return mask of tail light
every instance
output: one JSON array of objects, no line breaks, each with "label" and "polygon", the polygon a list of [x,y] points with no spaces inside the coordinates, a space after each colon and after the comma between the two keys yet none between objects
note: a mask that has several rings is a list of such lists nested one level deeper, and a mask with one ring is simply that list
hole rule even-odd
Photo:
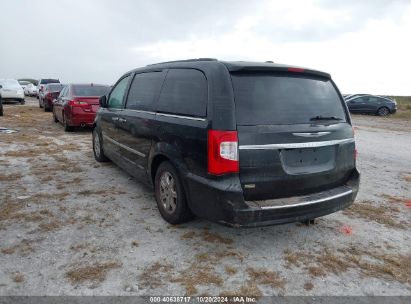
[{"label": "tail light", "polygon": [[208,173],[215,175],[220,175],[230,173],[239,173],[238,147],[238,138],[237,131],[228,131],[208,130]]},{"label": "tail light", "polygon": [[288,68],[287,71],[290,72],[303,73],[305,70],[301,68]]},{"label": "tail light", "polygon": [[69,103],[70,106],[88,106],[89,104],[89,103],[82,101],[74,100],[70,100]]}]

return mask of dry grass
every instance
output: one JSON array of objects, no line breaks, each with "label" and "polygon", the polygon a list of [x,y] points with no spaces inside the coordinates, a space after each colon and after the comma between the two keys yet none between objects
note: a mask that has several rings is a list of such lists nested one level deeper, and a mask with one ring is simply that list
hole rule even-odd
[{"label": "dry grass", "polygon": [[280,277],[278,273],[264,269],[258,269],[249,267],[248,269],[247,267],[247,272],[249,276],[251,281],[254,282],[258,284],[270,286],[273,288],[284,288],[286,283],[285,279]]},{"label": "dry grass", "polygon": [[406,229],[407,226],[397,221],[397,215],[400,211],[396,206],[377,205],[370,201],[355,202],[350,208],[344,210],[343,212],[345,215],[359,217],[367,220],[376,222],[390,228],[402,229]]},{"label": "dry grass", "polygon": [[181,237],[181,239],[191,239],[195,237],[196,235],[195,231],[187,231],[189,232],[185,232]]},{"label": "dry grass", "polygon": [[78,266],[71,270],[66,273],[66,277],[69,279],[72,284],[82,283],[88,281],[96,282],[95,281],[101,282],[105,280],[107,275],[110,270],[115,269],[121,267],[121,264],[115,261],[107,261],[109,262],[98,263],[88,266]]},{"label": "dry grass", "polygon": [[168,283],[171,279],[171,273],[173,266],[169,264],[161,263],[157,262],[146,268],[143,272],[139,277],[139,283],[142,287],[151,289],[156,288],[163,286]]},{"label": "dry grass", "polygon": [[330,273],[339,274],[345,272],[349,269],[354,269],[369,277],[382,278],[382,277],[392,279],[402,283],[407,283],[411,282],[411,255],[405,255],[385,253],[378,252],[378,249],[370,250],[366,250],[353,247],[346,248],[335,251],[326,248],[321,252],[309,253],[300,251],[293,253],[289,251],[284,254],[287,267],[295,266],[296,267],[304,267],[311,276],[324,276]]},{"label": "dry grass", "polygon": [[314,285],[310,282],[308,282],[304,284],[304,289],[307,291],[309,291],[313,289],[314,287]]},{"label": "dry grass", "polygon": [[177,276],[170,281],[179,283],[185,287],[186,291],[186,295],[190,295],[189,296],[197,294],[197,290],[198,286],[208,286],[213,285],[218,286],[222,286],[223,282],[222,278],[217,274],[216,274],[212,268],[206,265],[196,264],[192,264],[190,268],[182,272]]},{"label": "dry grass", "polygon": [[13,274],[12,277],[13,282],[17,283],[21,283],[24,282],[24,277],[21,273],[17,272]]},{"label": "dry grass", "polygon": [[0,173],[0,182],[15,181],[20,179],[24,176],[21,175],[23,174],[17,173],[6,174]]},{"label": "dry grass", "polygon": [[212,233],[208,231],[203,231],[201,234],[202,239],[207,242],[211,243],[224,244],[229,245],[233,244],[233,240],[232,239],[221,236],[216,233]]},{"label": "dry grass", "polygon": [[2,248],[0,251],[1,253],[9,255],[13,254],[17,252],[22,256],[24,257],[30,255],[34,250],[32,246],[32,242],[27,240],[23,240],[18,244],[11,247],[6,248]]},{"label": "dry grass", "polygon": [[52,221],[40,223],[38,227],[38,232],[48,232],[56,230],[61,228],[62,227],[62,223],[60,221],[56,220],[50,220]]},{"label": "dry grass", "polygon": [[228,265],[226,266],[225,267],[225,272],[226,274],[231,276],[236,274],[239,271],[236,268]]}]

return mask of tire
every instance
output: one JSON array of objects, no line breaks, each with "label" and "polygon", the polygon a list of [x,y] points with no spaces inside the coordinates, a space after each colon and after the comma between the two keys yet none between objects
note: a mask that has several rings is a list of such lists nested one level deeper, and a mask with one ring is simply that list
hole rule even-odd
[{"label": "tire", "polygon": [[0,99],[0,116],[3,116],[3,106],[1,98]]},{"label": "tire", "polygon": [[48,106],[47,107],[45,103],[44,106],[44,112],[50,112],[50,108]]},{"label": "tire", "polygon": [[94,157],[97,162],[108,162],[109,160],[105,155],[103,150],[101,138],[96,128],[94,128],[92,132],[92,137],[93,151]]},{"label": "tire", "polygon": [[64,131],[67,132],[71,132],[73,131],[73,127],[69,125],[65,116],[63,112],[63,121]]},{"label": "tire", "polygon": [[25,104],[25,100],[23,98],[21,101],[20,99],[20,104],[23,105]]},{"label": "tire", "polygon": [[53,112],[53,120],[56,124],[58,121],[58,120],[55,114],[54,109]]},{"label": "tire", "polygon": [[173,165],[167,161],[161,163],[156,172],[155,179],[155,194],[158,208],[161,215],[169,224],[178,224],[186,222],[192,218],[192,214],[188,206],[184,189],[177,171]]},{"label": "tire", "polygon": [[380,116],[386,116],[390,114],[390,112],[388,108],[386,107],[382,107],[377,110],[377,115]]}]

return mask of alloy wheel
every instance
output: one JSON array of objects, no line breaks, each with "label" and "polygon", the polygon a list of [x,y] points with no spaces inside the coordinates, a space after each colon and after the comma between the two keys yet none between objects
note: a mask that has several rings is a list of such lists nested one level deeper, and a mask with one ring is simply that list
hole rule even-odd
[{"label": "alloy wheel", "polygon": [[160,178],[160,200],[163,206],[165,211],[170,214],[174,213],[177,207],[177,195],[175,179],[171,173],[167,171],[166,171],[164,172],[163,172]]}]

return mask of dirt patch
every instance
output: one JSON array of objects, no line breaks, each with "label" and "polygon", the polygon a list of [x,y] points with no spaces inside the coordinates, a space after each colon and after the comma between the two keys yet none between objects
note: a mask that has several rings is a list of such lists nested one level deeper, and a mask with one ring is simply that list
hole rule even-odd
[{"label": "dirt patch", "polygon": [[72,284],[82,283],[88,281],[96,281],[101,282],[105,280],[107,275],[110,270],[115,269],[121,267],[121,264],[115,261],[107,261],[109,262],[98,263],[88,266],[82,266],[76,267],[66,273],[66,276]]},{"label": "dirt patch", "polygon": [[350,208],[344,210],[343,212],[345,215],[363,218],[372,221],[376,222],[390,228],[405,229],[408,227],[405,224],[398,221],[397,215],[400,211],[397,206],[387,205],[378,205],[371,201],[362,201],[354,203]]}]

